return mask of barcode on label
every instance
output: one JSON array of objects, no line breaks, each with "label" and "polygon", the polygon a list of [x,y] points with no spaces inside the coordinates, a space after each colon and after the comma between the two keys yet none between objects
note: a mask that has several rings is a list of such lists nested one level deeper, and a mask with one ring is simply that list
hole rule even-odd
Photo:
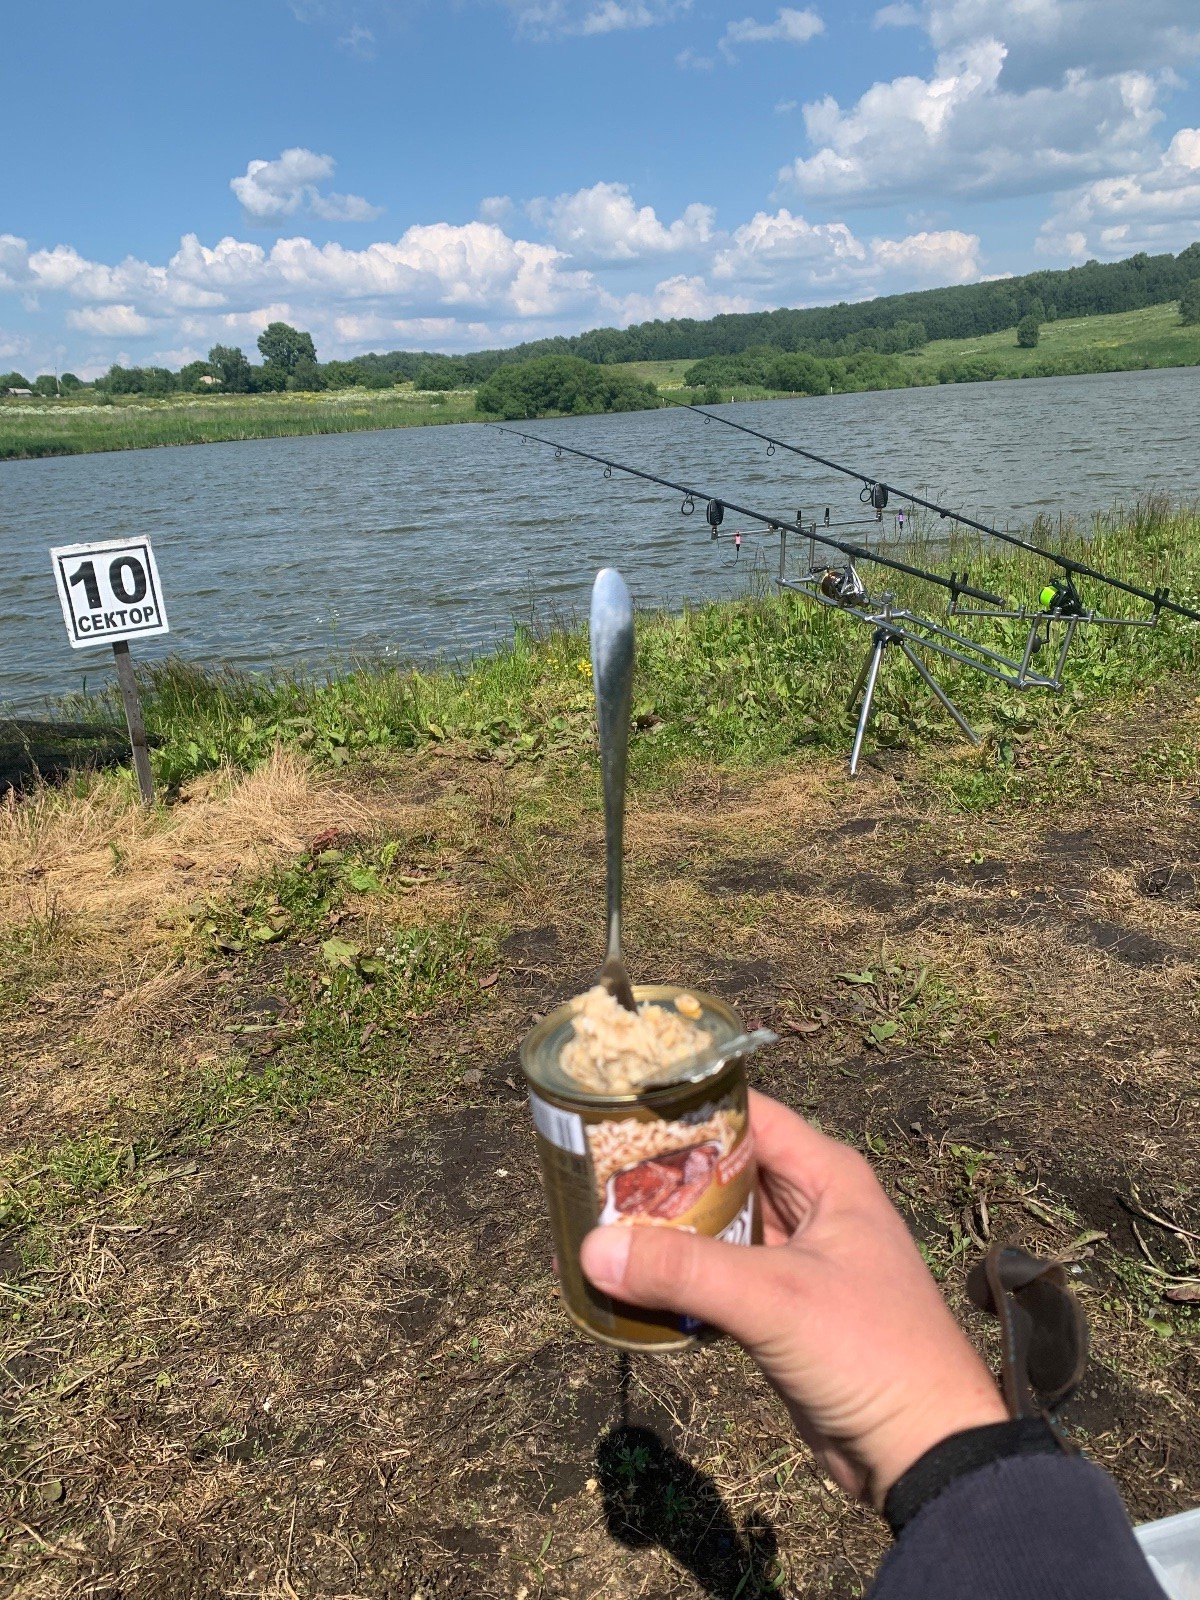
[{"label": "barcode on label", "polygon": [[586,1154],[586,1142],[582,1120],[578,1114],[554,1106],[531,1093],[529,1098],[535,1126],[545,1139],[557,1147],[573,1154],[582,1156]]}]

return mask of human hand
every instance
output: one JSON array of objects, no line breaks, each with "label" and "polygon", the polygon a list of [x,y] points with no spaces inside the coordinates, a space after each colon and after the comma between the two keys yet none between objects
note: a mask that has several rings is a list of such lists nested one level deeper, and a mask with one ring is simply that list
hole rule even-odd
[{"label": "human hand", "polygon": [[583,1242],[581,1260],[586,1275],[600,1291],[636,1305],[694,1315],[730,1334],[745,1347],[786,1402],[801,1435],[843,1489],[880,1507],[889,1488],[929,1447],[966,1428],[1007,1420],[1006,1408],[988,1370],[950,1313],[905,1225],[862,1156],[818,1132],[785,1106],[752,1091],[749,1112],[756,1143],[765,1244],[750,1248],[667,1227],[621,1224],[594,1229]]}]

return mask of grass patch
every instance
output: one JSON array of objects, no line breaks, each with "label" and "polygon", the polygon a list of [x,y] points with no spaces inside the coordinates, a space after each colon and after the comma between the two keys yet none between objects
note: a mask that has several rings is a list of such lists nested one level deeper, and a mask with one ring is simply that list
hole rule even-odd
[{"label": "grass patch", "polygon": [[82,1200],[96,1198],[127,1178],[136,1168],[139,1159],[135,1147],[100,1129],[82,1137],[64,1140],[44,1149],[25,1150],[0,1164],[0,1228],[22,1227],[34,1222],[44,1223],[60,1217]]},{"label": "grass patch", "polygon": [[473,392],[433,394],[394,389],[258,395],[172,396],[157,399],[140,396],[113,397],[103,403],[89,393],[78,398],[22,400],[0,399],[0,460],[131,449],[363,431],[475,420]]},{"label": "grass patch", "polygon": [[21,1008],[45,983],[53,980],[61,969],[63,960],[76,943],[77,933],[73,921],[56,899],[51,899],[45,909],[17,926],[7,929],[0,943],[0,1018]]}]

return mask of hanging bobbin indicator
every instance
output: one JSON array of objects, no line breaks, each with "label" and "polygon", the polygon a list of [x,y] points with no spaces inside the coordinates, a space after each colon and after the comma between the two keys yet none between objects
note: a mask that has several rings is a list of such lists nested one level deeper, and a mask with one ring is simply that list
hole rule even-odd
[{"label": "hanging bobbin indicator", "polygon": [[705,514],[710,530],[710,536],[712,540],[717,540],[719,536],[719,529],[724,519],[725,509],[723,502],[719,499],[713,498],[708,501]]},{"label": "hanging bobbin indicator", "polygon": [[871,505],[875,512],[876,521],[882,522],[883,512],[889,502],[889,493],[886,484],[876,481],[865,485],[860,495],[861,500]]}]

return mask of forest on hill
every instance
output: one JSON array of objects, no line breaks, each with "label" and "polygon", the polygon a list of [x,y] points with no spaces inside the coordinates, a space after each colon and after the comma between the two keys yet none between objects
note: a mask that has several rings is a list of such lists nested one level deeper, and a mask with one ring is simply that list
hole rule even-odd
[{"label": "forest on hill", "polygon": [[[1109,264],[1091,261],[1077,267],[825,306],[644,322],[624,329],[608,328],[461,355],[416,351],[371,352],[346,360],[318,361],[311,334],[273,322],[257,340],[262,362],[254,365],[240,347],[214,346],[206,361],[194,361],[176,373],[162,367],[113,367],[90,387],[100,395],[207,393],[243,394],[364,388],[385,390],[409,383],[422,392],[479,388],[502,368],[548,357],[569,357],[603,367],[622,363],[771,354],[837,359],[868,352],[883,358],[919,349],[929,341],[974,338],[1017,327],[1025,318],[1037,323],[1132,311],[1186,299],[1200,281],[1200,241],[1173,256],[1140,254]],[[82,387],[72,373],[28,379],[14,372],[0,376],[0,391],[31,388],[49,399]],[[721,381],[745,381],[722,370]]]}]

